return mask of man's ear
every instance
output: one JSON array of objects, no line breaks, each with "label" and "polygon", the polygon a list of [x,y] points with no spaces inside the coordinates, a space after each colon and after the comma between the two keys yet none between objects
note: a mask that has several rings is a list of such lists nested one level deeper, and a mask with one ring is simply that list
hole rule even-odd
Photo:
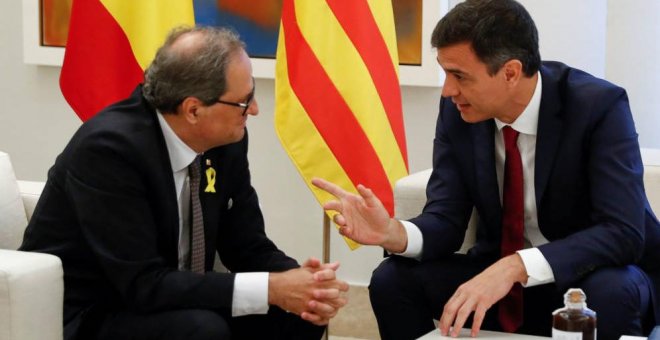
[{"label": "man's ear", "polygon": [[198,110],[203,107],[203,103],[199,99],[195,97],[186,97],[179,106],[180,112],[185,120],[192,124],[196,124],[198,117]]},{"label": "man's ear", "polygon": [[503,74],[507,83],[514,86],[517,84],[524,75],[523,72],[523,66],[521,62],[517,59],[513,59],[508,61],[502,66]]}]

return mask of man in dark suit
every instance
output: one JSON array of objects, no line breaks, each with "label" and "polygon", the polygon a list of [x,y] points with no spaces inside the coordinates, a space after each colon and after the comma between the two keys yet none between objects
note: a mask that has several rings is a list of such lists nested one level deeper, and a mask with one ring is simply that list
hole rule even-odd
[{"label": "man in dark suit", "polygon": [[[59,256],[63,262],[65,289],[64,313],[65,339],[254,339],[260,338],[299,339],[320,338],[328,321],[346,301],[342,294],[349,286],[334,277],[338,264],[320,264],[318,260],[310,259],[300,266],[276,247],[266,236],[256,193],[251,185],[248,165],[246,123],[247,117],[258,113],[250,61],[238,36],[227,30],[199,27],[174,30],[146,72],[144,86],[139,86],[130,97],[105,109],[80,127],[49,172],[47,184],[25,234],[22,250],[45,252]],[[230,273],[212,272],[216,251]]]},{"label": "man in dark suit", "polygon": [[[369,189],[359,186],[359,197],[317,178],[312,183],[338,197],[324,208],[340,212],[335,218],[342,234],[358,242],[381,246],[393,254],[374,271],[370,287],[371,299],[383,339],[413,339],[433,329],[432,319],[438,319],[441,333],[456,336],[462,327],[471,325],[471,335],[475,337],[480,328],[550,336],[553,310],[563,306],[562,295],[570,286],[584,289],[589,307],[598,313],[598,339],[618,339],[621,334],[641,334],[659,320],[657,299],[660,268],[660,226],[646,199],[642,179],[643,169],[637,138],[625,90],[558,62],[541,62],[535,24],[525,9],[513,0],[467,0],[450,11],[435,27],[431,43],[437,50],[437,61],[446,73],[434,143],[433,170],[427,188],[427,203],[421,215],[406,222],[391,219]],[[480,216],[475,245],[467,254],[454,254],[462,244],[473,207]]]}]

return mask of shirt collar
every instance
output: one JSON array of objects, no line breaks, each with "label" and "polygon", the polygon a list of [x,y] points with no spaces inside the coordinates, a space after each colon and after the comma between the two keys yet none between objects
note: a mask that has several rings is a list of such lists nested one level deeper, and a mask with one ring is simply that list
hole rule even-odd
[{"label": "shirt collar", "polygon": [[509,125],[515,130],[521,133],[529,135],[536,135],[537,131],[542,89],[541,73],[538,71],[537,83],[532,98],[522,113],[513,123],[509,124],[503,122],[495,118],[496,125],[499,131],[505,126]]},{"label": "shirt collar", "polygon": [[193,150],[180,139],[172,129],[159,111],[157,113],[158,119],[166,144],[173,172],[175,173],[188,167],[196,157],[197,153]]}]

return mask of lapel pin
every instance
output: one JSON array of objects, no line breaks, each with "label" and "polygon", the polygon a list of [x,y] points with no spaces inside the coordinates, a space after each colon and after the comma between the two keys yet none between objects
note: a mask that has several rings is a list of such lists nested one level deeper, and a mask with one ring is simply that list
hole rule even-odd
[{"label": "lapel pin", "polygon": [[205,192],[210,193],[214,193],[216,192],[215,188],[216,176],[216,172],[214,168],[212,167],[208,167],[205,172],[207,181],[207,185],[205,189]]}]

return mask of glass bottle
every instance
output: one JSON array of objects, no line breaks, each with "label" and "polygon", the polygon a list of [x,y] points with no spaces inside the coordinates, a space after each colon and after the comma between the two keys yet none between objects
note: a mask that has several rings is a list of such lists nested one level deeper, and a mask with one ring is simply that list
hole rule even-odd
[{"label": "glass bottle", "polygon": [[565,307],[558,309],[553,312],[553,320],[552,339],[575,340],[579,339],[586,340],[596,340],[596,312],[586,307],[586,295],[580,288],[570,288],[564,296]]}]

